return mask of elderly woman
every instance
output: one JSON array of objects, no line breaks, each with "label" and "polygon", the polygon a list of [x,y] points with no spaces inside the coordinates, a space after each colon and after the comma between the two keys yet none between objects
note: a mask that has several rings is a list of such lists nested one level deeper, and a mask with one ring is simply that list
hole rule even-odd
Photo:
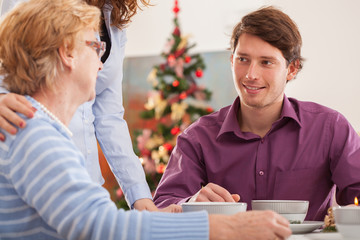
[{"label": "elderly woman", "polygon": [[[140,7],[139,3],[145,6],[149,5],[149,0],[82,0],[101,9],[102,16],[101,27],[101,40],[106,42],[107,48],[101,60],[104,64],[103,70],[99,72],[96,85],[96,98],[79,106],[69,124],[69,128],[73,134],[72,139],[84,156],[87,169],[93,181],[103,184],[104,180],[101,173],[98,156],[97,146],[98,142],[121,188],[130,207],[140,210],[157,210],[152,200],[151,194],[145,178],[145,174],[138,158],[133,151],[132,144],[127,124],[124,118],[124,108],[122,102],[122,79],[123,73],[122,66],[124,57],[125,45],[127,41],[125,28]],[[21,113],[25,116],[30,117],[34,115],[30,102],[20,95],[14,93],[4,94],[7,90],[0,87],[0,142],[6,138],[1,132],[6,131],[12,134],[16,134],[17,130],[15,126],[22,128],[26,127],[26,122],[16,112]],[[1,13],[6,12],[18,3],[27,0],[12,0],[3,2]],[[162,209],[162,211],[177,211],[176,207]]]},{"label": "elderly woman", "polygon": [[15,136],[6,133],[6,140],[0,143],[0,239],[229,239],[239,239],[245,236],[255,239],[285,238],[291,233],[286,220],[273,212],[253,212],[239,213],[233,216],[209,215],[205,212],[181,213],[142,212],[118,210],[106,190],[92,180],[85,168],[84,157],[75,146],[71,138],[72,133],[67,126],[78,106],[95,97],[95,84],[98,72],[103,66],[99,59],[105,50],[105,44],[96,40],[100,14],[99,8],[89,6],[81,0],[31,0],[21,4],[6,15],[0,24],[0,72],[4,77],[3,82],[9,91],[24,95],[36,111],[34,117],[26,120],[27,127],[20,129]]}]

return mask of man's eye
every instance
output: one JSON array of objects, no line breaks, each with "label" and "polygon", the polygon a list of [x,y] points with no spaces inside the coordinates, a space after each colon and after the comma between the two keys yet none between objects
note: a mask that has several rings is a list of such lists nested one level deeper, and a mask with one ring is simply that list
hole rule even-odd
[{"label": "man's eye", "polygon": [[246,58],[242,57],[238,57],[239,61],[242,62],[246,62],[248,60]]},{"label": "man's eye", "polygon": [[261,64],[266,65],[270,65],[274,64],[270,61],[265,60],[261,62],[263,63]]}]

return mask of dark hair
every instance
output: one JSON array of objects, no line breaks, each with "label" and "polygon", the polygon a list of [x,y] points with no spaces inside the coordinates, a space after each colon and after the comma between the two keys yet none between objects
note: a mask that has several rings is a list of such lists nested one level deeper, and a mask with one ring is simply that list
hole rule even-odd
[{"label": "dark hair", "polygon": [[233,54],[237,45],[240,35],[244,33],[251,34],[259,37],[281,51],[288,64],[294,61],[299,60],[296,66],[300,71],[303,65],[303,59],[301,56],[302,39],[297,26],[288,15],[277,9],[271,6],[261,8],[258,10],[250,13],[243,17],[241,21],[234,27],[231,39],[231,50]]},{"label": "dark hair", "polygon": [[[113,8],[111,14],[111,16],[112,24],[120,29],[121,29],[131,22],[131,18],[136,14],[138,9],[141,9],[140,4],[139,6],[138,0],[110,0],[110,2]],[[101,9],[105,4],[107,0],[85,0],[87,3],[91,5],[96,6]],[[143,6],[150,6],[149,1],[151,0],[139,0]]]}]

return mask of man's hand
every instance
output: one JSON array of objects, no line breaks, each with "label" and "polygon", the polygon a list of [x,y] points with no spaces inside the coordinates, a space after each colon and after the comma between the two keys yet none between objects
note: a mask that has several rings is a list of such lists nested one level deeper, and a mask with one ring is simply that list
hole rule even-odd
[{"label": "man's hand", "polygon": [[174,204],[172,204],[164,208],[158,210],[161,212],[165,212],[178,213],[182,212],[182,207],[180,205]]},{"label": "man's hand", "polygon": [[147,198],[142,198],[144,199],[140,199],[136,201],[135,201],[134,205],[134,209],[141,211],[143,210],[152,211],[158,211],[158,209],[155,205],[152,200]]},{"label": "man's hand", "polygon": [[175,213],[182,212],[182,210],[181,206],[174,204],[172,204],[167,207],[160,209],[157,208],[151,199],[143,198],[145,199],[140,199],[136,201],[135,200],[134,207],[135,209],[140,211],[144,210],[151,211],[170,212]]},{"label": "man's hand", "polygon": [[194,196],[190,198],[189,202],[237,202],[240,200],[240,196],[237,194],[231,194],[224,188],[216,184],[212,183],[208,183],[205,187],[201,188]]},{"label": "man's hand", "polygon": [[230,240],[234,239],[235,240],[239,239],[246,240],[269,239],[285,239],[291,235],[291,233],[288,220],[276,213],[271,211],[248,211],[229,216],[221,215],[209,215],[210,236],[210,240],[219,240],[224,239]]},{"label": "man's hand", "polygon": [[[0,94],[0,128],[12,134],[16,134],[17,132],[16,128],[12,125],[14,125],[21,128],[25,127],[26,123],[23,119],[16,114],[16,112],[21,113],[31,119],[34,115],[34,110],[32,107],[31,102],[27,101],[25,97],[17,94],[11,93],[6,94]],[[5,136],[0,132],[0,140],[5,141]]]}]

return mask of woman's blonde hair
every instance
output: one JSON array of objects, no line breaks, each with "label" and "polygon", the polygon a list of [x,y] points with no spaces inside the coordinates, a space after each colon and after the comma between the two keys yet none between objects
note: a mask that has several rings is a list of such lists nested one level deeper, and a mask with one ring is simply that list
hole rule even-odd
[{"label": "woman's blonde hair", "polygon": [[58,75],[58,71],[63,67],[59,56],[58,49],[62,46],[66,46],[70,51],[74,49],[76,41],[81,33],[87,29],[99,30],[99,23],[101,14],[98,8],[88,5],[82,0],[30,0],[19,5],[3,17],[0,23],[0,74],[4,77],[3,82],[8,90],[12,92],[24,95],[31,95],[44,88],[54,89],[54,80]]}]

